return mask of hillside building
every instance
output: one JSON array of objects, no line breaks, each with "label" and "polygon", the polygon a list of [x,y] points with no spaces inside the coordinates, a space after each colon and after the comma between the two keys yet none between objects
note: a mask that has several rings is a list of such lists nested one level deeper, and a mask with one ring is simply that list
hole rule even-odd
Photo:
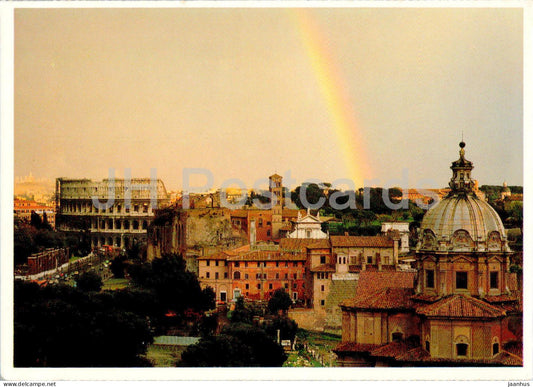
[{"label": "hillside building", "polygon": [[509,258],[511,253],[507,243],[506,232],[498,215],[490,205],[475,194],[476,185],[470,176],[474,164],[465,158],[465,143],[460,142],[460,158],[452,163],[452,175],[449,194],[425,215],[421,224],[416,254],[416,273],[407,272],[379,273],[366,271],[361,273],[355,297],[341,303],[342,313],[342,342],[336,349],[340,364],[347,366],[444,366],[521,365],[521,330],[522,310],[521,293],[518,288],[516,275],[510,272]]}]

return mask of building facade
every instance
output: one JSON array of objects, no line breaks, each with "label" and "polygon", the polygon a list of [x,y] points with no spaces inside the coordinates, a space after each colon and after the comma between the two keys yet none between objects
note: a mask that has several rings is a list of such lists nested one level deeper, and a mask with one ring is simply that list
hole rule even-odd
[{"label": "building facade", "polygon": [[62,231],[75,233],[84,232],[89,234],[91,247],[95,248],[105,245],[127,248],[137,242],[146,241],[148,228],[154,217],[154,210],[168,205],[169,199],[164,185],[161,180],[141,179],[119,179],[96,181],[85,179],[71,179],[57,178],[56,183],[56,198],[57,228]]},{"label": "building facade", "polygon": [[403,366],[443,366],[522,365],[521,340],[522,301],[515,274],[510,272],[509,259],[511,252],[507,244],[506,232],[498,215],[487,202],[476,195],[477,183],[470,177],[474,165],[465,158],[465,143],[460,142],[460,158],[452,163],[452,175],[449,194],[425,215],[421,224],[416,254],[417,274],[402,272],[391,274],[361,273],[355,297],[342,303],[343,319],[343,340],[336,350],[340,363],[347,366]]},{"label": "building facade", "polygon": [[284,289],[295,303],[305,301],[305,275],[306,255],[299,252],[289,252],[277,250],[273,248],[246,245],[242,247],[198,258],[199,272],[199,279],[202,287],[211,287],[215,292],[217,301],[221,302],[234,301],[241,296],[252,301],[268,300],[273,292],[280,288]]}]

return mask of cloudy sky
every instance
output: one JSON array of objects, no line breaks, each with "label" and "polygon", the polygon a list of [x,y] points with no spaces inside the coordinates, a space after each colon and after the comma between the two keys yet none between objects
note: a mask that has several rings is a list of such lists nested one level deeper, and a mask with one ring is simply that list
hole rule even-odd
[{"label": "cloudy sky", "polygon": [[[327,9],[176,9],[19,9],[15,10],[15,177],[32,173],[36,177],[106,178],[109,168],[115,168],[119,177],[129,167],[133,177],[149,176],[152,167],[170,190],[182,188],[183,168],[204,168],[210,170],[218,187],[226,179],[241,179],[247,186],[275,172],[285,176],[289,172],[296,184],[310,177],[329,182],[342,178],[354,179],[357,187],[363,186],[363,179],[375,179],[371,185],[423,187],[444,187],[451,176],[450,163],[458,157],[458,145],[464,132],[467,158],[475,163],[474,176],[482,184],[523,185],[523,26],[521,9],[379,9],[357,8]],[[192,184],[201,184],[205,179],[196,177]]]}]

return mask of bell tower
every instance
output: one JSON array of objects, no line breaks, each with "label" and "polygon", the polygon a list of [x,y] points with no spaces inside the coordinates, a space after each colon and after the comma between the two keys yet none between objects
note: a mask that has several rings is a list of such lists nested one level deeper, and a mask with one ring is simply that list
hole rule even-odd
[{"label": "bell tower", "polygon": [[282,213],[284,201],[283,195],[282,176],[275,174],[269,177],[269,189],[272,199],[271,199],[273,204],[272,209],[272,239],[279,239],[279,232],[282,225]]}]

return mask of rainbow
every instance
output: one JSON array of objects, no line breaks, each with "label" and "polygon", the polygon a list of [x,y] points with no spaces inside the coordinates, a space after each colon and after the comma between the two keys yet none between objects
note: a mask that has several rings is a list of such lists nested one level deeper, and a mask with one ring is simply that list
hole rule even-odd
[{"label": "rainbow", "polygon": [[360,137],[360,129],[357,123],[356,116],[353,105],[345,88],[343,78],[340,70],[336,65],[333,54],[329,48],[327,40],[323,38],[320,28],[307,9],[300,8],[294,8],[289,10],[291,17],[296,25],[310,61],[315,76],[322,95],[326,103],[327,109],[332,122],[348,175],[348,178],[354,181],[356,188],[363,187],[364,179],[369,177],[371,173],[365,154],[365,148]]}]

